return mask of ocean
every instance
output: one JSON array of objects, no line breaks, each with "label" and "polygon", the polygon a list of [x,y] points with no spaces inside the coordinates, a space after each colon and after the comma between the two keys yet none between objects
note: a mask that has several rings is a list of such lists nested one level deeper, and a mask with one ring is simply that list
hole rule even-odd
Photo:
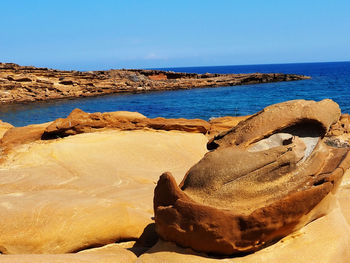
[{"label": "ocean", "polygon": [[297,99],[318,100],[329,98],[337,102],[340,106],[343,113],[350,113],[350,62],[330,62],[326,63],[303,63],[258,65],[195,67],[171,68],[164,69],[178,72],[209,73],[252,73],[256,72],[267,73],[287,73],[307,75],[313,79],[299,81],[259,84],[239,86],[170,91],[164,91],[136,94],[120,94],[89,98],[69,99],[54,101],[23,104],[0,105],[0,120],[11,123],[15,126],[22,126],[51,121],[61,117],[66,117],[74,108],[79,108],[87,112],[136,111],[141,113],[150,118],[158,117],[173,118],[199,118],[207,120],[214,117],[248,115],[256,112],[271,104]]}]

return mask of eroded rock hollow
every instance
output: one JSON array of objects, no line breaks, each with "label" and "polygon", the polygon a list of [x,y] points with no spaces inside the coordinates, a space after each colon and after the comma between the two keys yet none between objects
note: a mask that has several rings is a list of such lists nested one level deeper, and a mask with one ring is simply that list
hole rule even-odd
[{"label": "eroded rock hollow", "polygon": [[350,159],[347,148],[334,147],[324,141],[324,137],[331,125],[338,121],[341,113],[338,105],[330,100],[316,101],[295,100],[270,106],[240,123],[233,128],[214,137],[208,144],[209,152],[195,165],[187,173],[179,186],[170,173],[162,174],[157,184],[154,197],[154,209],[157,234],[163,239],[174,242],[183,247],[189,247],[201,252],[228,255],[255,251],[299,229],[311,221],[328,213],[332,203],[333,196],[345,171],[350,165]]}]

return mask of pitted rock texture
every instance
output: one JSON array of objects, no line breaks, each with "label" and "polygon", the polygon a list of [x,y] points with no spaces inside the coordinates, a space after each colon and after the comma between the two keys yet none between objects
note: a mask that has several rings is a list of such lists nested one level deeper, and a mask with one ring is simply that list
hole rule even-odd
[{"label": "pitted rock texture", "polygon": [[347,148],[332,147],[324,143],[323,138],[330,126],[338,121],[340,114],[339,106],[332,101],[326,100],[319,102],[299,100],[273,105],[242,122],[232,129],[217,136],[209,145],[214,151],[208,153],[187,172],[179,187],[170,173],[165,173],[161,176],[155,189],[154,204],[156,229],[161,238],[201,252],[228,255],[238,253],[255,251],[289,234],[315,219],[328,213],[331,206],[327,200],[331,200],[340,182],[345,170],[350,167],[350,156]]},{"label": "pitted rock texture", "polygon": [[350,133],[350,115],[348,114],[342,114],[338,122],[332,125],[331,129],[327,134],[327,136],[331,137],[332,136],[339,136]]},{"label": "pitted rock texture", "polygon": [[82,72],[76,71],[65,71],[43,68],[38,68],[30,66],[22,66],[12,63],[0,63],[0,104],[19,102],[28,102],[50,100],[64,98],[69,98],[95,96],[107,94],[131,92],[135,93],[140,92],[163,90],[189,89],[193,88],[229,86],[260,83],[308,79],[309,77],[299,75],[274,73],[268,74],[255,73],[249,74],[205,74],[183,73],[155,70],[119,70],[97,71]]}]

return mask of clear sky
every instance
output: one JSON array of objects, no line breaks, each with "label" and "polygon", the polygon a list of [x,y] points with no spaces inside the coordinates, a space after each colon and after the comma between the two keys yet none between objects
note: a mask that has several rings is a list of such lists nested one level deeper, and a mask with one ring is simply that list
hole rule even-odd
[{"label": "clear sky", "polygon": [[67,69],[93,70],[115,68],[135,68],[224,65],[260,64],[279,63],[336,61],[350,61],[350,0],[342,0],[213,0],[94,0],[1,0],[0,7],[1,20],[0,43],[0,61],[17,63],[23,65],[31,65]]}]

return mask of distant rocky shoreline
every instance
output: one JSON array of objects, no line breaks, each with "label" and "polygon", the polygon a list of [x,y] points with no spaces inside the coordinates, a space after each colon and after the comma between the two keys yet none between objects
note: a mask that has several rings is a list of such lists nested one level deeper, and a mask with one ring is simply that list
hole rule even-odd
[{"label": "distant rocky shoreline", "polygon": [[100,71],[66,71],[44,68],[39,68],[31,66],[22,66],[12,63],[0,63],[0,104],[31,102],[69,98],[88,97],[120,93],[139,93],[143,92],[186,89],[210,87],[231,86],[274,82],[291,81],[309,79],[311,78],[307,76],[293,74],[273,73],[231,74],[210,74],[180,73],[171,71],[132,69],[127,69]]}]

